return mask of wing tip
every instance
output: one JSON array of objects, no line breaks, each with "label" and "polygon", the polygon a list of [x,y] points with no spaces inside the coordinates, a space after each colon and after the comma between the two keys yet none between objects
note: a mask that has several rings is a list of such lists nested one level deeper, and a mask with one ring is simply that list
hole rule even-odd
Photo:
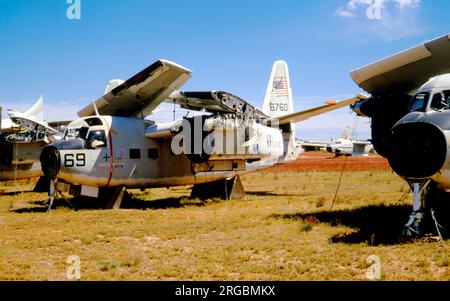
[{"label": "wing tip", "polygon": [[171,66],[182,70],[188,73],[192,73],[193,72],[189,69],[181,65],[170,60],[164,59],[159,59],[158,61],[162,63],[164,65],[171,65]]}]

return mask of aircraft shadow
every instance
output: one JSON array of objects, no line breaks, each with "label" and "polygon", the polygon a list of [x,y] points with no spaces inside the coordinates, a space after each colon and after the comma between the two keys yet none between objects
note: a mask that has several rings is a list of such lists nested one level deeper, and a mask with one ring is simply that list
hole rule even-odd
[{"label": "aircraft shadow", "polygon": [[[350,244],[367,243],[370,245],[389,245],[408,242],[412,240],[405,239],[402,235],[404,225],[407,221],[412,209],[410,205],[393,205],[389,206],[381,205],[380,206],[373,205],[354,209],[334,211],[323,211],[315,213],[301,214],[303,213],[274,215],[271,217],[293,220],[298,220],[311,223],[326,223],[332,226],[336,226],[340,225],[347,226],[356,230],[351,233],[338,233],[330,238],[331,243],[345,243]],[[449,202],[444,202],[448,204],[441,204],[443,208],[435,208],[436,216],[438,221],[445,229],[440,231],[445,240],[450,238],[450,206]],[[426,226],[433,235],[437,234],[434,223]]]},{"label": "aircraft shadow", "polygon": [[123,202],[121,208],[124,209],[150,210],[155,209],[153,210],[160,209],[170,209],[188,207],[202,207],[207,205],[208,201],[204,200],[195,199],[190,199],[186,197],[174,197],[149,201],[144,200],[136,198],[131,195],[131,198]]},{"label": "aircraft shadow", "polygon": [[18,195],[22,193],[30,193],[34,191],[32,190],[22,190],[18,191],[6,191],[0,192],[0,196],[13,196]]},{"label": "aircraft shadow", "polygon": [[245,191],[246,195],[257,196],[282,196],[280,197],[287,196],[297,196],[302,194],[279,193],[276,193],[268,191]]},{"label": "aircraft shadow", "polygon": [[[131,195],[128,199],[124,199],[121,206],[121,209],[150,210],[179,208],[196,206],[199,207],[205,206],[212,201],[204,201],[197,199],[192,200],[185,197],[175,197],[149,201],[136,198]],[[59,198],[54,200],[52,210],[55,210],[63,208],[73,209],[78,211],[83,210],[101,210],[106,208],[106,202],[101,200],[89,198],[78,197],[70,199],[71,206],[64,200]],[[34,206],[14,209],[9,210],[12,212],[19,213],[37,213],[46,212],[48,208],[44,200],[30,202]]]}]

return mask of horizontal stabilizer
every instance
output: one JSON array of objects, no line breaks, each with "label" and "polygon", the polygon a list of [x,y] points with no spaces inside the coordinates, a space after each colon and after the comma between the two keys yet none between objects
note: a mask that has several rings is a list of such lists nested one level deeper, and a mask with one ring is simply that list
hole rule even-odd
[{"label": "horizontal stabilizer", "polygon": [[367,95],[362,94],[358,94],[356,97],[341,101],[337,102],[329,102],[328,104],[318,107],[299,112],[294,113],[285,115],[280,117],[269,120],[270,123],[277,122],[281,125],[282,124],[294,123],[306,120],[312,117],[316,116],[335,110],[348,106],[356,102],[361,100],[368,99]]}]

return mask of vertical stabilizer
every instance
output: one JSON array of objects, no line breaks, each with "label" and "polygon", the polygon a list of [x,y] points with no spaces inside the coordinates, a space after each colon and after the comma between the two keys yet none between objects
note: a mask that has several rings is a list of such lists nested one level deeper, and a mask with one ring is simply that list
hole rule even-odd
[{"label": "vertical stabilizer", "polygon": [[263,108],[263,112],[272,118],[277,117],[288,114],[294,112],[292,97],[292,92],[290,84],[288,65],[285,61],[279,60],[274,63],[267,88],[264,100]]},{"label": "vertical stabilizer", "polygon": [[[294,112],[292,92],[290,82],[288,66],[286,62],[282,60],[274,62],[272,70],[265,95],[262,111],[271,118],[274,118],[289,114]],[[295,160],[300,153],[301,147],[297,148],[295,137],[295,123],[283,125],[281,129],[283,133],[284,145],[284,156],[283,161],[288,161]]]},{"label": "vertical stabilizer", "polygon": [[25,112],[24,113],[25,116],[29,117],[33,117],[37,118],[37,116],[42,113],[43,113],[44,102],[42,96],[40,96],[37,101],[30,109]]},{"label": "vertical stabilizer", "polygon": [[350,140],[350,127],[351,126],[347,125],[344,130],[341,136],[341,138],[346,140]]}]

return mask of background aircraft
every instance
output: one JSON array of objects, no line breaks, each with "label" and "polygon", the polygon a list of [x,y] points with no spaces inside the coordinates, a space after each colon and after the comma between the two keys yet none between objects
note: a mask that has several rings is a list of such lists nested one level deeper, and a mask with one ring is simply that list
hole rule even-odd
[{"label": "background aircraft", "polygon": [[351,72],[351,77],[359,86],[373,95],[369,99],[357,102],[353,107],[354,111],[361,116],[367,116],[371,118],[372,141],[376,151],[381,155],[387,158],[392,169],[410,184],[413,194],[413,211],[406,225],[406,235],[421,235],[425,233],[423,221],[432,217],[432,201],[442,198],[448,199],[445,194],[450,188],[450,74],[445,74],[450,72],[450,34],[445,36],[435,39]]},{"label": "background aircraft", "polygon": [[[109,83],[105,95],[77,113],[81,117],[67,125],[64,138],[51,144],[42,151],[41,162],[44,175],[38,183],[38,190],[50,190],[50,201],[53,200],[54,184],[56,180],[56,190],[84,196],[97,197],[108,200],[108,208],[119,207],[126,188],[144,188],[194,185],[191,196],[230,198],[238,196],[244,191],[238,175],[268,167],[297,158],[300,149],[296,147],[293,123],[346,106],[366,97],[363,95],[300,112],[293,113],[292,94],[287,64],[282,60],[274,63],[265,97],[262,111],[236,96],[222,91],[192,92],[181,92],[177,90],[191,77],[191,71],[177,64],[164,60],[159,60],[126,81],[115,80]],[[187,109],[201,111],[207,115],[188,117],[168,123],[159,123],[145,118],[167,99]]]},{"label": "background aircraft", "polygon": [[42,95],[30,109],[23,113],[11,109],[8,110],[9,118],[4,120],[1,117],[1,106],[0,110],[0,181],[4,181],[22,179],[41,176],[42,174],[39,158],[42,148],[54,140],[50,137],[58,132],[52,128],[45,122],[39,119],[43,112],[44,103]]},{"label": "background aircraft", "polygon": [[326,146],[326,150],[331,153],[333,153],[337,156],[345,155],[346,156],[355,156],[366,155],[370,153],[374,153],[373,144],[369,141],[359,141],[353,140],[350,136],[350,128],[348,125],[339,139],[332,140],[332,142]]}]

